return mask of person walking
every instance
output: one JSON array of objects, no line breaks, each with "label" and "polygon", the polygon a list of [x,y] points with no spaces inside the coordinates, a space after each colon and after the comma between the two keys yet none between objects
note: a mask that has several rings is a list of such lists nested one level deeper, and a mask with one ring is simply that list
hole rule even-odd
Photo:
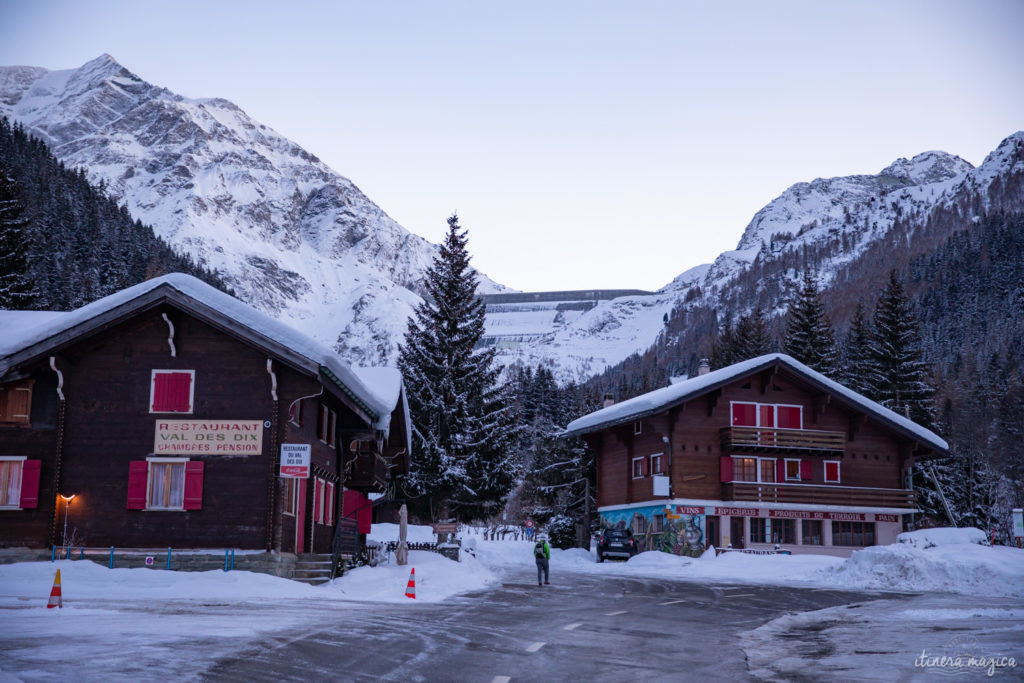
[{"label": "person walking", "polygon": [[538,585],[549,584],[549,574],[550,548],[546,534],[538,533],[534,549],[534,555],[537,567],[538,575]]}]

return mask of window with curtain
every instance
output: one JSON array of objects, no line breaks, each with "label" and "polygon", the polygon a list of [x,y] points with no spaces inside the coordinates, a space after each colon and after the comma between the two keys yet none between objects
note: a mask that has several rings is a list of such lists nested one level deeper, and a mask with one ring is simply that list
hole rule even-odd
[{"label": "window with curtain", "polygon": [[149,493],[146,508],[182,509],[184,501],[185,461],[179,462],[151,462],[149,467],[150,477]]}]

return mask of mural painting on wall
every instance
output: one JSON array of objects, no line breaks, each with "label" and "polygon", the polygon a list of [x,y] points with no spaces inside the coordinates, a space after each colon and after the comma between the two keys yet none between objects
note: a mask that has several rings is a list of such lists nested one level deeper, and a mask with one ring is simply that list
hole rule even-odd
[{"label": "mural painting on wall", "polygon": [[631,529],[639,551],[655,550],[680,555],[698,555],[704,551],[705,525],[704,508],[698,507],[675,506],[667,509],[664,505],[601,512],[601,527],[612,529]]}]

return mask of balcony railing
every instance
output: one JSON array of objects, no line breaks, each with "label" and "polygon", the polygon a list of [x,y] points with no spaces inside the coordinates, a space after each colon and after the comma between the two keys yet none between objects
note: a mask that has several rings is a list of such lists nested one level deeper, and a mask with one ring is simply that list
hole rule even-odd
[{"label": "balcony railing", "polygon": [[744,501],[768,503],[786,503],[906,508],[916,508],[916,498],[914,490],[821,485],[769,483],[732,482],[723,484],[723,501]]},{"label": "balcony railing", "polygon": [[841,453],[845,448],[846,435],[842,432],[738,426],[734,426],[721,429],[722,447],[728,451],[805,451],[810,450],[822,452]]}]

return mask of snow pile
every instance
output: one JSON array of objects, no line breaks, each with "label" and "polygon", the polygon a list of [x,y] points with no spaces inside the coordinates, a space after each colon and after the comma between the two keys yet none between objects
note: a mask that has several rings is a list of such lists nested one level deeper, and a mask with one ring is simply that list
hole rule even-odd
[{"label": "snow pile", "polygon": [[61,571],[63,598],[66,606],[73,606],[77,600],[101,599],[140,601],[172,599],[240,601],[274,598],[322,599],[324,592],[321,588],[270,575],[243,571],[180,572],[143,568],[119,568],[111,569],[91,561],[62,560],[57,562],[29,562],[0,565],[0,580],[5,598],[38,598],[40,607],[45,607],[57,570]]},{"label": "snow pile", "polygon": [[898,543],[908,544],[918,548],[925,549],[937,546],[965,544],[987,545],[988,540],[984,532],[974,527],[960,528],[940,527],[942,528],[923,529],[899,534],[897,538]]},{"label": "snow pile", "polygon": [[349,600],[391,603],[413,603],[405,594],[410,575],[415,568],[415,600],[422,602],[439,602],[458,594],[482,590],[497,581],[496,575],[475,558],[463,552],[460,563],[450,560],[438,554],[426,551],[410,551],[408,566],[397,566],[392,555],[389,563],[375,567],[360,567],[350,571],[326,587],[329,593]]},{"label": "snow pile", "polygon": [[1005,547],[989,547],[967,543],[959,543],[920,548],[905,542],[891,545],[870,547],[856,552],[840,566],[823,571],[819,578],[830,585],[857,588],[917,592],[943,591],[964,594],[1013,596],[1024,597],[1024,550]]},{"label": "snow pile", "polygon": [[[372,527],[371,533],[367,535],[367,540],[380,543],[397,542],[399,538],[400,525],[393,523],[374,523]],[[432,527],[428,525],[411,525],[407,526],[407,535],[406,539],[408,543],[431,543],[437,541]]]}]

